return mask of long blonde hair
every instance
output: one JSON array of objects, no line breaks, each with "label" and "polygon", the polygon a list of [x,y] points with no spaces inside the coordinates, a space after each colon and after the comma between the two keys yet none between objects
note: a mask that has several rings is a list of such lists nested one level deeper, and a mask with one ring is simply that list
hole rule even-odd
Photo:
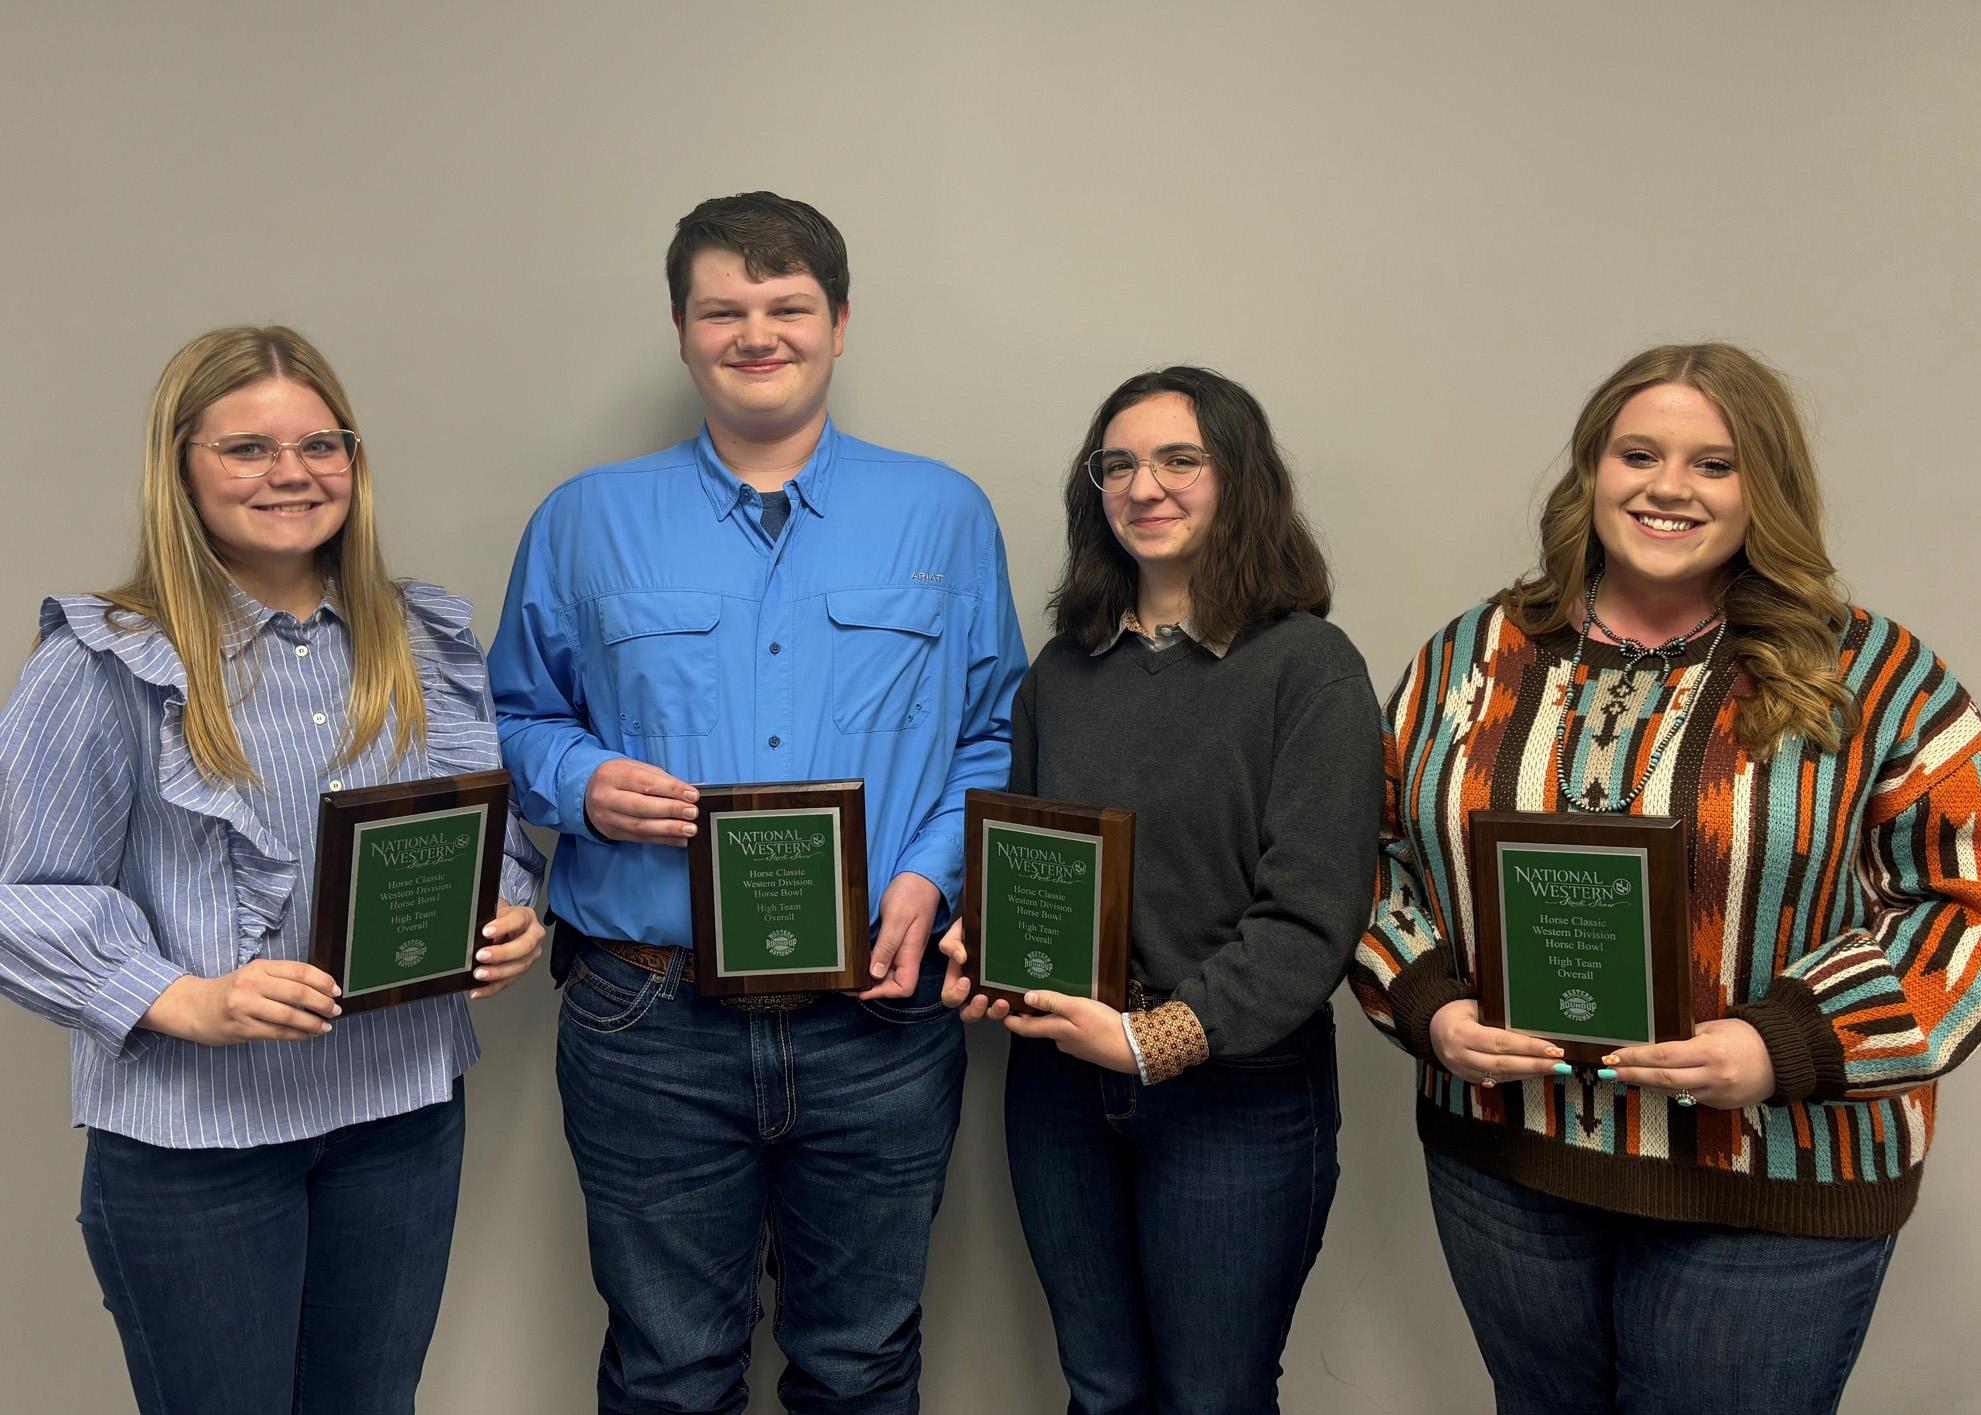
[{"label": "long blonde hair", "polygon": [[1823,544],[1820,489],[1793,396],[1779,373],[1755,356],[1730,344],[1707,343],[1653,347],[1629,360],[1595,390],[1580,413],[1569,448],[1569,467],[1547,496],[1540,521],[1541,560],[1537,569],[1494,597],[1516,624],[1531,634],[1579,624],[1588,578],[1602,560],[1602,548],[1592,525],[1596,471],[1618,412],[1639,391],[1665,383],[1692,387],[1716,404],[1733,434],[1740,487],[1750,520],[1743,547],[1729,564],[1723,604],[1735,659],[1751,686],[1737,707],[1736,733],[1751,756],[1767,759],[1788,733],[1803,733],[1830,751],[1857,725],[1856,703],[1838,674],[1838,642],[1851,613]]},{"label": "long blonde hair", "polygon": [[[232,611],[229,574],[195,508],[184,479],[187,442],[208,406],[238,389],[273,378],[286,378],[314,389],[345,429],[357,431],[347,395],[326,360],[303,336],[286,327],[235,326],[204,333],[172,355],[160,377],[149,410],[138,556],[129,580],[104,595],[116,612],[150,621],[171,641],[186,669],[184,733],[193,762],[214,781],[251,782],[256,779],[234,724],[221,646]],[[317,569],[328,585],[334,580],[337,606],[350,634],[353,667],[344,738],[336,762],[345,764],[374,743],[391,715],[396,721],[395,758],[426,741],[427,720],[423,695],[409,643],[402,592],[386,571],[377,541],[368,464],[362,441],[355,450],[349,512],[341,531],[316,552]]]}]

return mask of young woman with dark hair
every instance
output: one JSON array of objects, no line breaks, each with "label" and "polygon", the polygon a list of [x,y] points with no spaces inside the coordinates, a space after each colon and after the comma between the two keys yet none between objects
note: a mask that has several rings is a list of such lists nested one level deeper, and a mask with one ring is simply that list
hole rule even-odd
[{"label": "young woman with dark hair", "polygon": [[1330,996],[1368,919],[1382,784],[1379,710],[1360,655],[1327,619],[1330,580],[1262,408],[1242,387],[1208,370],[1177,367],[1129,379],[1101,405],[1066,478],[1067,564],[1052,602],[1056,633],[1031,667],[1014,701],[1011,790],[1136,811],[1131,1009],[1043,991],[1027,995],[1037,1018],[965,994],[959,929],[942,942],[953,964],[945,1002],[1001,1019],[1014,1035],[1006,1084],[1006,1128],[1012,1179],[1028,1243],[1052,1310],[1073,1412],[1186,1411],[1201,1415],[1274,1410],[1281,1353],[1296,1301],[1319,1248],[1336,1181],[1337,1094]]}]

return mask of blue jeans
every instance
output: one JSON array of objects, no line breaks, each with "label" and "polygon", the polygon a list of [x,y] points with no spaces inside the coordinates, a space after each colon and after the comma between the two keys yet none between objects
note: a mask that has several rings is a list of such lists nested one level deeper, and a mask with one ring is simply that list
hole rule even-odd
[{"label": "blue jeans", "polygon": [[1338,1175],[1336,1145],[1339,1111],[1332,1016],[1324,1010],[1271,1055],[1206,1063],[1156,1086],[1068,1057],[1047,1041],[1012,1039],[1005,1097],[1007,1147],[1018,1213],[1052,1313],[1072,1415],[1253,1415],[1277,1410],[1279,1362],[1299,1294],[1319,1250]]},{"label": "blue jeans", "polygon": [[1634,1217],[1558,1199],[1446,1156],[1426,1153],[1433,1208],[1450,1271],[1496,1389],[1499,1415],[1832,1415],[1860,1350],[1896,1238],[1828,1239]]},{"label": "blue jeans", "polygon": [[598,1380],[600,1412],[728,1415],[745,1410],[750,1335],[759,1318],[759,1275],[768,1268],[777,1283],[775,1336],[788,1362],[778,1390],[788,1410],[814,1415],[905,1415],[918,1409],[921,1303],[930,1227],[938,1205],[958,1118],[965,1061],[960,1023],[939,1004],[940,958],[933,949],[914,998],[870,1004],[835,994],[789,1013],[746,1013],[700,996],[679,978],[681,954],[667,973],[651,973],[587,944],[565,990],[559,1028],[558,1075],[568,1139],[585,1196],[592,1272],[609,1311]]},{"label": "blue jeans", "polygon": [[409,1415],[439,1307],[453,1231],[462,1160],[464,1105],[459,1080],[452,1099],[401,1115],[345,1127],[315,1138],[245,1149],[169,1149],[99,1130],[89,1132],[79,1220],[92,1264],[118,1328],[141,1415]]}]

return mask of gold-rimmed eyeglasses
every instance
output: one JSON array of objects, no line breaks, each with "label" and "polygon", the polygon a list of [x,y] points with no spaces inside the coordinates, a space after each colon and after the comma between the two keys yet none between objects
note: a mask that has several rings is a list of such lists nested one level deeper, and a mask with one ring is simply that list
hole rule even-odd
[{"label": "gold-rimmed eyeglasses", "polygon": [[1091,481],[1104,493],[1115,494],[1127,491],[1140,467],[1146,465],[1159,485],[1169,491],[1180,491],[1195,483],[1210,463],[1209,453],[1195,444],[1181,443],[1158,447],[1148,458],[1142,458],[1123,448],[1101,448],[1092,453],[1085,465]]},{"label": "gold-rimmed eyeglasses", "polygon": [[213,440],[187,444],[214,450],[224,471],[238,479],[252,479],[268,475],[284,450],[294,451],[302,465],[316,475],[337,475],[351,470],[360,437],[347,429],[323,429],[307,434],[293,442],[285,442],[268,435],[251,433],[228,434]]}]

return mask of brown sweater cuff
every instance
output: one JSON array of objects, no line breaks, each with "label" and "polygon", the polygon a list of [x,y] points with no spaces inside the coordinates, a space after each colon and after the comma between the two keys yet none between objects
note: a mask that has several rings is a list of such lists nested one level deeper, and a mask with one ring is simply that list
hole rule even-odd
[{"label": "brown sweater cuff", "polygon": [[1436,1012],[1451,1002],[1476,995],[1475,987],[1454,975],[1450,951],[1436,948],[1418,958],[1397,975],[1387,991],[1398,1039],[1414,1057],[1434,1065],[1438,1064],[1428,1033]]},{"label": "brown sweater cuff", "polygon": [[1149,1084],[1159,1083],[1207,1060],[1209,1056],[1208,1038],[1196,1015],[1186,1003],[1174,999],[1151,1010],[1127,1013],[1127,1019],[1140,1052],[1146,1080]]},{"label": "brown sweater cuff", "polygon": [[1843,1049],[1827,1016],[1822,1011],[1811,988],[1799,978],[1776,977],[1762,1001],[1733,1008],[1729,1015],[1753,1026],[1766,1044],[1775,1073],[1776,1088],[1768,1103],[1778,1105],[1796,1101],[1824,1102],[1843,1098],[1847,1085]]}]

